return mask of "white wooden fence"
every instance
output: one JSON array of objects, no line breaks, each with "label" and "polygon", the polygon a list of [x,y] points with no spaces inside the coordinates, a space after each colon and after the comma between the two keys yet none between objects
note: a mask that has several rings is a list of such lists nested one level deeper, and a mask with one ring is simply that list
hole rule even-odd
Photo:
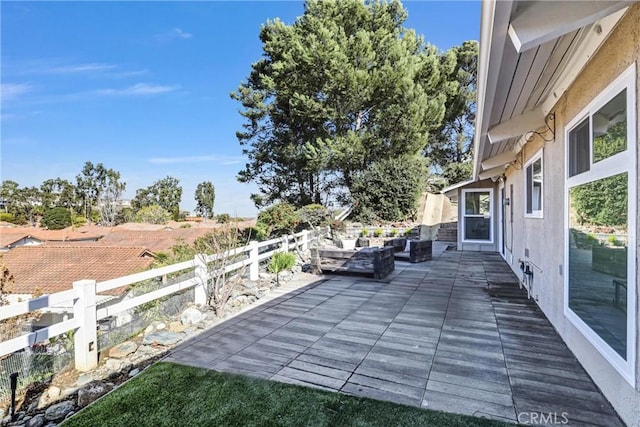
[{"label": "white wooden fence", "polygon": [[[73,318],[62,321],[42,329],[0,342],[0,357],[9,354],[70,331],[74,331],[75,367],[81,371],[87,371],[98,365],[97,336],[98,321],[157,299],[191,288],[195,288],[195,303],[205,305],[207,296],[206,282],[215,275],[229,273],[248,266],[249,280],[259,280],[259,263],[270,258],[276,253],[292,251],[298,247],[306,251],[311,240],[319,238],[321,234],[306,230],[296,234],[261,242],[251,241],[248,245],[231,250],[221,254],[207,255],[198,255],[192,260],[127,276],[99,282],[90,279],[75,281],[72,289],[5,306],[0,307],[0,321],[37,310],[46,310],[73,301]],[[130,299],[99,309],[96,305],[96,295],[111,290],[189,269],[196,269],[194,277]],[[210,271],[207,264],[221,257],[237,257],[241,260],[224,267],[223,271]],[[260,248],[276,245],[275,249],[260,253]]]}]

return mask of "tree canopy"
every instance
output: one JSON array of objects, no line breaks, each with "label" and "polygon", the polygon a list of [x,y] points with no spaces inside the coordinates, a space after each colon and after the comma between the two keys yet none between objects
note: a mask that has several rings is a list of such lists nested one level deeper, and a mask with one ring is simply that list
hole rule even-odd
[{"label": "tree canopy", "polygon": [[472,168],[472,156],[474,128],[476,109],[477,68],[478,48],[477,41],[466,41],[462,45],[451,48],[445,55],[446,61],[455,60],[455,67],[447,74],[447,79],[455,84],[455,91],[450,94],[446,102],[445,115],[441,125],[434,131],[430,135],[428,143],[425,147],[425,154],[429,160],[433,169],[442,177],[442,185],[451,185],[471,178]]},{"label": "tree canopy", "polygon": [[448,78],[455,71],[456,59],[454,55],[441,55],[434,46],[428,45],[412,31],[403,27],[407,14],[400,2],[345,0],[310,1],[305,2],[305,13],[289,26],[277,19],[262,26],[260,36],[263,46],[263,57],[253,64],[249,76],[231,96],[242,104],[241,115],[247,120],[237,136],[249,160],[237,178],[242,182],[256,182],[260,192],[252,197],[258,207],[280,200],[299,206],[347,197],[353,186],[355,177],[375,162],[400,156],[419,154],[428,143],[429,132],[439,127],[445,114],[445,102],[459,85]]},{"label": "tree canopy", "polygon": [[212,182],[208,181],[204,181],[206,182],[199,183],[195,191],[195,199],[196,203],[195,212],[207,218],[211,218],[213,217],[215,197],[215,188]]},{"label": "tree canopy", "polygon": [[146,188],[137,190],[135,198],[132,201],[132,207],[136,210],[155,205],[159,206],[168,211],[174,220],[178,220],[180,213],[179,205],[182,195],[182,188],[179,184],[179,179],[170,176],[164,178],[156,181],[150,186]]}]

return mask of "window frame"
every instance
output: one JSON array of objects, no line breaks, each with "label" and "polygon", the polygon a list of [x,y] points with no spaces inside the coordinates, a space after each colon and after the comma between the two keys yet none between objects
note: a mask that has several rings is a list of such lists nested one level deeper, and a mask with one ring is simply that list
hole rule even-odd
[{"label": "window frame", "polygon": [[[637,322],[636,303],[637,299],[636,252],[637,181],[637,141],[636,128],[638,124],[636,97],[636,64],[634,63],[623,72],[594,98],[583,110],[567,123],[564,130],[565,144],[564,227],[565,238],[564,249],[564,263],[565,267],[563,312],[565,316],[576,328],[629,384],[635,387],[636,367],[636,352]],[[626,361],[614,349],[569,307],[569,244],[570,223],[569,219],[570,209],[570,188],[596,181],[625,172],[628,174],[628,196],[627,213],[628,241],[633,243],[628,244],[627,263],[627,281],[634,281],[627,286],[627,346]],[[627,149],[607,158],[594,163],[592,154],[593,148],[592,116],[625,89],[627,90]],[[570,133],[587,118],[589,119],[589,170],[570,176]]]},{"label": "window frame", "polygon": [[[494,226],[493,222],[494,216],[494,195],[493,188],[471,188],[467,189],[462,189],[462,236],[461,241],[464,243],[469,243],[494,244]],[[486,193],[489,192],[489,240],[479,239],[466,239],[466,218],[468,217],[485,218],[485,215],[478,215],[466,214],[466,193]]]},{"label": "window frame", "polygon": [[[533,155],[525,164],[524,170],[525,190],[524,216],[527,218],[544,218],[543,211],[544,213],[544,168],[543,149],[541,149]],[[531,200],[533,200],[533,182],[529,182],[528,168],[531,167],[533,168],[533,164],[540,159],[541,167],[541,172],[542,178],[540,194],[540,210],[533,210],[533,206],[531,212],[528,212],[529,206],[528,207],[529,199],[529,191],[531,191]]]}]

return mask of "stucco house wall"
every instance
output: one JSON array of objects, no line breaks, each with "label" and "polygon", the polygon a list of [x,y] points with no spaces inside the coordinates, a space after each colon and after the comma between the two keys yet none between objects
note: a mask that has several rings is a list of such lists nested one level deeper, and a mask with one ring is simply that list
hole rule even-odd
[{"label": "stucco house wall", "polygon": [[[637,146],[640,133],[640,78],[640,5],[635,3],[555,106],[555,140],[545,143],[539,138],[525,145],[516,162],[505,171],[505,190],[509,195],[509,187],[513,186],[514,197],[507,209],[507,222],[505,240],[507,251],[505,258],[517,275],[521,277],[519,259],[527,259],[535,266],[532,293],[541,308],[587,371],[627,424],[631,426],[640,426],[640,346],[637,334],[635,342],[627,344],[635,346],[635,383],[631,384],[613,367],[564,314],[565,300],[564,288],[566,233],[565,222],[566,144],[565,137],[567,124],[571,121],[629,67],[636,67],[636,100],[635,111],[636,141],[628,141]],[[523,167],[539,150],[543,150],[543,218],[525,218],[525,172]],[[640,277],[636,258],[636,308]],[[636,231],[640,225],[637,213],[630,212],[629,221],[636,221]],[[510,209],[513,209],[513,223],[509,223]],[[636,253],[640,253],[637,241],[629,243],[636,246]],[[640,326],[636,309],[636,332]]]}]

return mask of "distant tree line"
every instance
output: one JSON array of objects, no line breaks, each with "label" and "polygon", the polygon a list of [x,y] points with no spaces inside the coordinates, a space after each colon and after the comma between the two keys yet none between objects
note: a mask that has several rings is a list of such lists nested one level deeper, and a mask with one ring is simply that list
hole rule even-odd
[{"label": "distant tree line", "polygon": [[[107,226],[130,221],[163,223],[170,219],[179,220],[185,213],[179,209],[183,191],[178,179],[168,176],[155,182],[148,187],[137,190],[130,207],[123,206],[122,196],[127,184],[121,180],[120,172],[106,167],[101,163],[94,164],[87,161],[73,183],[65,179],[59,178],[45,180],[40,186],[22,187],[15,181],[5,179],[0,186],[0,220],[21,224],[35,225],[39,220],[43,227],[51,229],[60,229],[73,224],[79,225],[89,221]],[[196,213],[212,218],[215,199],[215,188],[209,180],[199,184],[195,193]]]}]

